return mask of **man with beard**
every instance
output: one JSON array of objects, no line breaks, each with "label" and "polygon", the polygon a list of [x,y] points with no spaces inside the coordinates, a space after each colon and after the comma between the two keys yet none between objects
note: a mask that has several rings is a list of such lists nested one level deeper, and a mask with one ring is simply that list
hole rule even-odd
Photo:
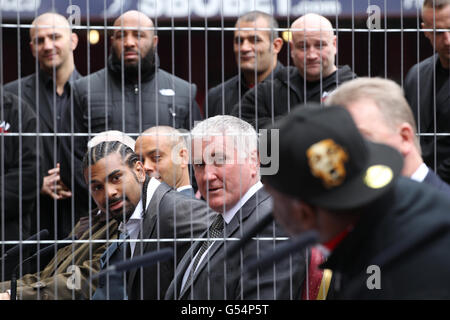
[{"label": "man with beard", "polygon": [[[101,279],[93,297],[94,300],[113,299],[162,299],[174,275],[175,268],[195,238],[203,232],[216,214],[208,208],[205,202],[187,197],[178,192],[171,189],[168,185],[153,178],[147,176],[143,165],[133,150],[122,143],[117,141],[101,142],[88,150],[83,161],[83,170],[85,181],[89,184],[91,194],[97,205],[99,210],[112,217],[120,224],[118,228],[120,242],[113,242],[106,250],[99,261],[102,269],[125,259],[136,257],[143,254],[169,247],[174,249],[174,258],[145,268],[109,276],[109,280],[105,278]],[[145,241],[150,239],[159,241]]]},{"label": "man with beard", "polygon": [[152,20],[142,13],[137,11],[127,11],[114,22],[114,32],[111,38],[111,52],[107,62],[107,67],[76,82],[75,88],[79,109],[76,116],[83,132],[99,132],[109,130],[120,130],[126,134],[142,132],[146,128],[158,125],[166,125],[178,128],[190,129],[193,121],[201,118],[198,106],[195,100],[197,87],[158,68],[158,61],[156,57],[156,47],[159,39],[154,33]]},{"label": "man with beard", "polygon": [[[96,133],[111,130],[118,130],[135,137],[145,129],[157,125],[165,125],[177,128],[189,129],[195,120],[201,119],[199,108],[195,100],[196,92],[196,86],[158,68],[156,49],[158,38],[154,33],[152,20],[142,13],[137,11],[127,11],[114,22],[114,29],[111,38],[111,53],[108,59],[107,67],[77,81],[74,86],[75,105],[74,116],[74,132],[85,134],[74,138],[74,156],[66,159],[66,163],[70,163],[74,157],[75,170],[73,174],[80,184],[84,184],[81,161],[85,152],[89,133]],[[67,127],[71,128],[72,123],[66,123]]]}]

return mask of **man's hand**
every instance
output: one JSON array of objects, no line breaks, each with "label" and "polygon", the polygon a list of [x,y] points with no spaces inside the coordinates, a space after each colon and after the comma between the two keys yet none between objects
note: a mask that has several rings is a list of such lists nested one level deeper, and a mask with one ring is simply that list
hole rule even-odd
[{"label": "man's hand", "polygon": [[0,300],[10,300],[10,296],[8,292],[3,292],[5,293],[0,293]]},{"label": "man's hand", "polygon": [[58,163],[56,168],[50,169],[48,172],[49,175],[44,177],[42,186],[41,190],[41,194],[48,195],[54,199],[59,200],[69,198],[72,196],[70,189],[61,181],[60,174],[60,164]]}]

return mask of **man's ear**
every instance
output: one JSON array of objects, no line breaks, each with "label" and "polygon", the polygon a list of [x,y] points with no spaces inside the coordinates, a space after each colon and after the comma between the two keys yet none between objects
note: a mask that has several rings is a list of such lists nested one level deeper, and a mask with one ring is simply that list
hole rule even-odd
[{"label": "man's ear", "polygon": [[293,53],[294,48],[294,44],[292,40],[289,40],[290,55],[293,60],[294,58],[294,51]]},{"label": "man's ear", "polygon": [[283,46],[283,39],[279,37],[278,37],[273,40],[273,52],[277,54],[280,52]]},{"label": "man's ear", "polygon": [[411,126],[411,125],[405,122],[401,124],[398,128],[401,139],[401,150],[399,150],[403,156],[404,156],[410,153],[411,149],[414,148],[415,142],[415,136],[414,131]]},{"label": "man's ear", "polygon": [[142,162],[141,161],[137,161],[134,166],[134,169],[139,182],[142,183],[145,181],[145,170]]},{"label": "man's ear", "polygon": [[156,50],[156,46],[158,45],[159,40],[158,36],[154,35],[153,38],[153,45]]},{"label": "man's ear", "polygon": [[79,39],[76,33],[71,33],[71,48],[73,52],[77,47]]},{"label": "man's ear", "polygon": [[181,148],[179,151],[179,156],[181,160],[181,164],[180,165],[182,169],[186,168],[189,163],[189,154],[187,149],[185,148]]}]

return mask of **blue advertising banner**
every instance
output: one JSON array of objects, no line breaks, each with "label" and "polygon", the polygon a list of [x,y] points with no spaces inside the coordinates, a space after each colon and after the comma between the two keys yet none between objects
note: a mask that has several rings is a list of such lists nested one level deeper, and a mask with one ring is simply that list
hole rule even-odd
[{"label": "blue advertising banner", "polygon": [[259,10],[270,13],[279,18],[286,17],[297,17],[306,13],[312,12],[327,16],[334,16],[346,18],[353,16],[358,17],[367,16],[373,10],[374,6],[378,6],[381,15],[411,17],[415,17],[419,14],[423,0],[56,0],[0,0],[0,14],[3,21],[29,20],[42,13],[49,11],[55,11],[65,16],[78,15],[83,21],[90,20],[101,20],[118,16],[123,12],[133,9],[140,10],[152,18],[165,19],[174,18],[181,19],[189,16],[193,19],[209,18],[213,19],[226,18],[234,18],[250,10]]}]

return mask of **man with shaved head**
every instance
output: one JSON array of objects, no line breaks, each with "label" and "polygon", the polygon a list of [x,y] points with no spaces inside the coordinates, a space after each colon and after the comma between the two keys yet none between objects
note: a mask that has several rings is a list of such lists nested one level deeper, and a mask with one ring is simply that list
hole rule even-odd
[{"label": "man with shaved head", "polygon": [[[74,163],[74,176],[83,184],[83,178],[81,162],[85,152],[89,133],[97,133],[109,130],[118,130],[135,137],[145,129],[157,125],[165,125],[177,128],[189,129],[194,121],[202,118],[195,99],[197,87],[159,68],[156,51],[158,40],[152,20],[139,11],[132,10],[124,13],[115,20],[110,40],[111,48],[106,67],[76,82],[74,88],[75,102],[74,119],[74,132],[85,134],[75,138]],[[71,123],[66,123],[69,128]]]},{"label": "man with shaved head", "polygon": [[149,177],[154,177],[164,182],[176,190],[187,196],[194,197],[194,191],[190,183],[188,163],[189,163],[189,154],[185,139],[178,130],[168,126],[155,126],[146,130],[137,138],[134,150],[142,163],[146,172]]},{"label": "man with shaved head", "polygon": [[[66,121],[70,122],[70,114],[72,103],[72,85],[74,81],[81,77],[75,68],[73,52],[76,48],[78,43],[78,36],[72,32],[69,23],[65,17],[56,13],[45,13],[35,18],[30,29],[30,48],[33,55],[38,60],[39,68],[35,73],[5,85],[5,90],[21,96],[22,99],[32,107],[39,119],[37,131],[41,133],[53,134],[66,133],[70,132],[70,126],[62,125]],[[66,175],[62,174],[65,165],[64,150],[68,150],[65,145],[67,141],[62,137],[44,136],[40,152],[41,184],[40,208],[39,215],[33,225],[48,229],[52,238],[56,237],[62,239],[73,229],[72,221],[77,221],[82,214],[87,214],[88,194],[83,186],[74,196],[79,200],[72,201],[72,179],[70,174]],[[53,234],[56,227],[57,233]]]},{"label": "man with shaved head", "polygon": [[195,100],[196,92],[196,86],[185,81],[163,70],[159,69],[156,51],[159,37],[155,33],[153,21],[140,11],[131,10],[126,12],[115,20],[111,42],[111,50],[106,67],[77,82],[75,86],[79,106],[76,118],[82,132],[99,132],[107,130],[119,130],[131,135],[142,132],[146,128],[157,125],[167,125],[172,127],[190,129],[192,122],[201,118],[198,106]]},{"label": "man with shaved head", "polygon": [[278,72],[273,79],[260,84],[255,88],[246,93],[242,100],[242,105],[235,105],[232,112],[234,116],[240,117],[250,123],[258,129],[270,124],[283,115],[290,112],[291,107],[313,101],[322,102],[332,90],[336,88],[338,84],[356,77],[348,66],[337,67],[335,63],[335,57],[337,49],[336,39],[331,22],[323,16],[311,13],[303,16],[294,21],[291,26],[291,38],[290,43],[291,57],[295,66],[286,68],[283,72]]}]

